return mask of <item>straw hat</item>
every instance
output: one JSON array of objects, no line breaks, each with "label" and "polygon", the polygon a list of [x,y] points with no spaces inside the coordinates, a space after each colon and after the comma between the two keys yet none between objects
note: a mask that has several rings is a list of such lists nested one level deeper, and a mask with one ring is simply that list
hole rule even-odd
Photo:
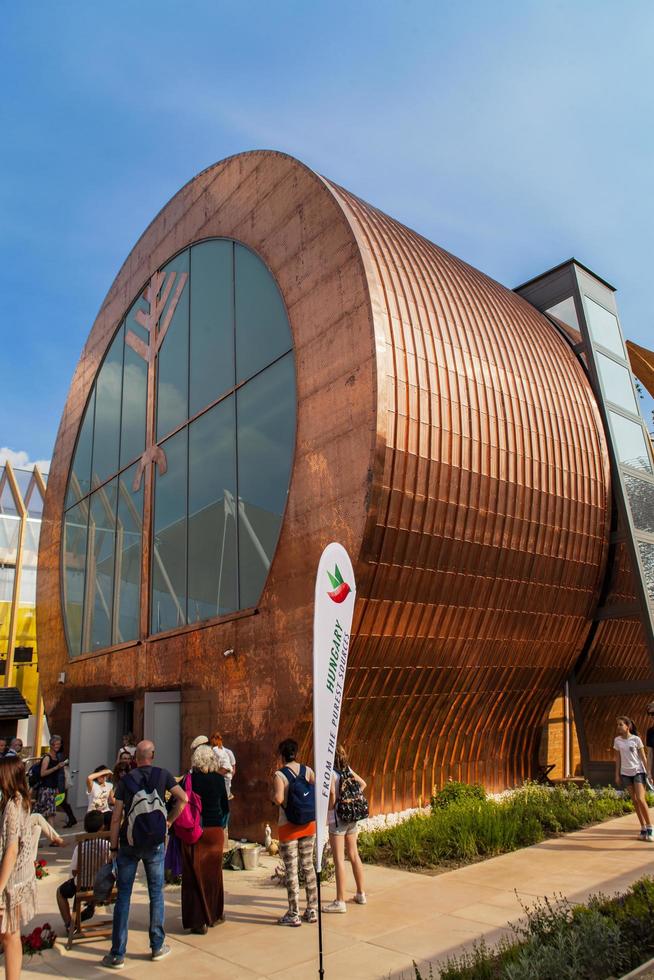
[{"label": "straw hat", "polygon": [[192,741],[190,747],[191,751],[195,750],[195,749],[201,745],[208,744],[210,740],[204,735],[199,735]]}]

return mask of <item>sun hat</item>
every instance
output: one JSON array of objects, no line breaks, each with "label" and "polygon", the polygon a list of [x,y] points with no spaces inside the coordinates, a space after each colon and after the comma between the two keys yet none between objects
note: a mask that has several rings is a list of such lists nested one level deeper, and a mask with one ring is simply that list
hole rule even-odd
[{"label": "sun hat", "polygon": [[199,735],[191,742],[190,749],[194,750],[201,745],[210,743],[208,737],[204,735]]}]

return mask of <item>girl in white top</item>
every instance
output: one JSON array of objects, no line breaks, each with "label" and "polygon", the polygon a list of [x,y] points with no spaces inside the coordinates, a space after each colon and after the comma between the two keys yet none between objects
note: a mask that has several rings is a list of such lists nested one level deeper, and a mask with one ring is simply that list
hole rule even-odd
[{"label": "girl in white top", "polygon": [[654,831],[650,822],[645,792],[647,765],[647,760],[644,747],[632,720],[626,716],[619,716],[617,720],[617,734],[613,744],[615,760],[615,781],[627,789],[631,798],[640,823],[640,840],[654,842]]},{"label": "girl in white top", "polygon": [[108,780],[108,777],[112,776],[112,771],[104,766],[100,766],[87,776],[87,812],[92,811],[97,811],[108,816],[105,817],[105,825],[108,826],[110,822],[110,813],[111,809],[110,800],[113,790],[113,783]]}]

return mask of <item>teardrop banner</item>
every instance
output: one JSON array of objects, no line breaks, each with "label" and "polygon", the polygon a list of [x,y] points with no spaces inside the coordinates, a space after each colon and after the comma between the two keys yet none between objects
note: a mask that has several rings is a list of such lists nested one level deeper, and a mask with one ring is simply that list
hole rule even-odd
[{"label": "teardrop banner", "polygon": [[319,950],[320,961],[319,976],[324,977],[322,961],[322,929],[320,899],[320,875],[323,852],[328,837],[327,816],[335,751],[337,743],[341,708],[343,699],[356,590],[352,565],[346,550],[339,543],[330,543],[323,552],[319,563],[315,591],[313,661],[313,707],[314,761],[316,793],[316,866],[318,882]]}]

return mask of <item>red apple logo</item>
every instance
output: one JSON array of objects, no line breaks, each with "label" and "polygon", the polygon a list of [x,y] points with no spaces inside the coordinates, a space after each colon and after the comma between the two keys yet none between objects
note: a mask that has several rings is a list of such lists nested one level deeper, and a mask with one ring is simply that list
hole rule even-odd
[{"label": "red apple logo", "polygon": [[350,592],[351,588],[344,580],[337,565],[335,565],[335,571],[333,575],[328,571],[327,572],[333,591],[328,591],[328,596],[336,603],[342,603]]}]

